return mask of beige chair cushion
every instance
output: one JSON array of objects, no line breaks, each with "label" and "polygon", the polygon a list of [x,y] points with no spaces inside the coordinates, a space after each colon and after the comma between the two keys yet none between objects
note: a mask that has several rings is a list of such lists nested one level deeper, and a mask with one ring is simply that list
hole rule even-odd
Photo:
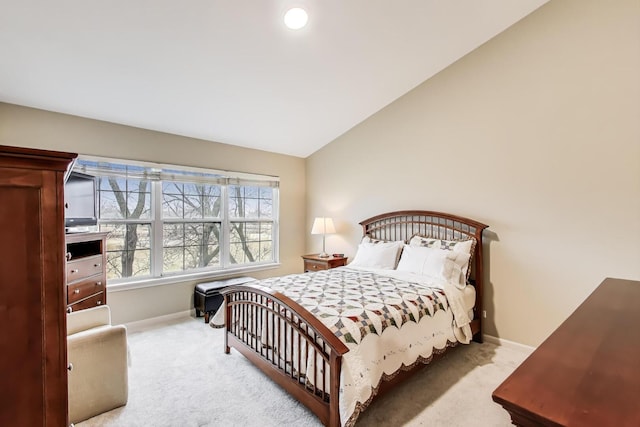
[{"label": "beige chair cushion", "polygon": [[73,366],[68,375],[69,402],[69,422],[76,423],[126,404],[128,399],[128,375],[126,327],[122,325],[110,326],[110,312],[107,305],[68,314],[68,362]]},{"label": "beige chair cushion", "polygon": [[72,334],[99,326],[107,325],[111,325],[110,307],[106,306],[99,306],[71,313],[67,317],[67,335],[72,335]]}]

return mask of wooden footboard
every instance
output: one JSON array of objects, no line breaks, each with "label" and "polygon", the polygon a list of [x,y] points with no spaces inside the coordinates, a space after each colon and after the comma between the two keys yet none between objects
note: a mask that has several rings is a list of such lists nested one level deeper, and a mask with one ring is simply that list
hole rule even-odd
[{"label": "wooden footboard", "polygon": [[232,346],[317,415],[324,425],[340,426],[339,398],[340,375],[342,356],[350,350],[328,328],[301,306],[284,295],[259,285],[246,284],[238,286],[231,286],[223,291],[226,307],[226,317],[225,352],[229,353]]}]

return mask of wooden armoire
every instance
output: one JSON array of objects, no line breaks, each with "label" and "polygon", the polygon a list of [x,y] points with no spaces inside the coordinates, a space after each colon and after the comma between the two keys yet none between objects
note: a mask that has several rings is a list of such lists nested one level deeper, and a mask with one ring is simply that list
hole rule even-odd
[{"label": "wooden armoire", "polygon": [[64,173],[76,154],[0,146],[0,329],[0,426],[46,426],[59,427],[68,425],[67,401],[65,258],[64,200]]}]

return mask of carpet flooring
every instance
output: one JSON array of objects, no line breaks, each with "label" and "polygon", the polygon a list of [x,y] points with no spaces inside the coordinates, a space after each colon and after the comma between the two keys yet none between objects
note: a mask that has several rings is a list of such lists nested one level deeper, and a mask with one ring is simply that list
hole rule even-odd
[{"label": "carpet flooring", "polygon": [[[97,416],[75,425],[79,427],[113,426],[118,427],[293,426],[300,427],[321,425],[316,417],[234,350],[227,356],[223,351],[223,330],[210,328],[203,320],[185,316],[128,334],[131,362],[129,370],[129,400],[127,405]],[[355,427],[376,426],[471,426],[506,427],[511,425],[508,413],[491,400],[491,392],[529,355],[526,350],[487,343],[473,344],[456,347],[453,351],[372,404],[358,419]]]}]

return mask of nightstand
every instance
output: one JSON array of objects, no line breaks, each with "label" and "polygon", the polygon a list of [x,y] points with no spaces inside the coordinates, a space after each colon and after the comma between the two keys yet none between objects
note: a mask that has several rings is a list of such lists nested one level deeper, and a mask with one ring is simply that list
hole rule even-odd
[{"label": "nightstand", "polygon": [[326,270],[346,265],[347,261],[347,257],[337,257],[331,256],[324,258],[319,257],[318,254],[312,254],[308,255],[303,255],[302,257],[304,261],[304,272],[311,272],[315,271]]}]

